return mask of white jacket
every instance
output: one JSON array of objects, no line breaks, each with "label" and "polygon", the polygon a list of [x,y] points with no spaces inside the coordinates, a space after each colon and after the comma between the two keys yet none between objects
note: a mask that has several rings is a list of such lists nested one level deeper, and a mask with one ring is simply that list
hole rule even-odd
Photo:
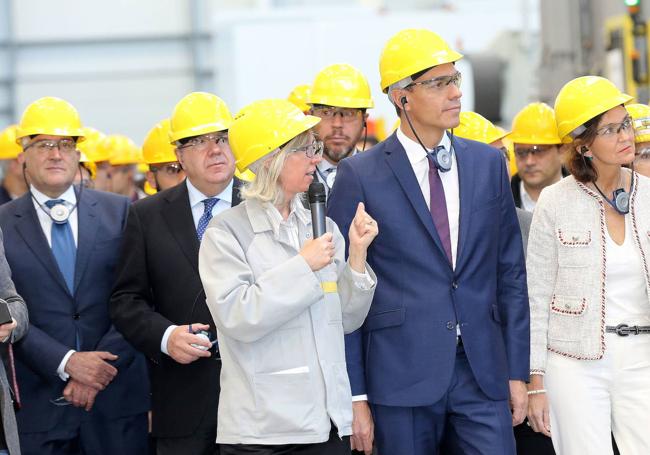
[{"label": "white jacket", "polygon": [[[217,328],[222,365],[217,434],[217,443],[269,444],[316,443],[328,440],[332,420],[337,427],[340,436],[351,434],[352,410],[351,394],[345,360],[344,335],[359,328],[367,315],[374,293],[374,284],[365,290],[356,285],[351,269],[344,259],[345,242],[334,222],[327,218],[327,231],[332,232],[335,246],[335,261],[315,274],[294,246],[280,240],[275,234],[263,204],[255,200],[249,200],[215,217],[205,232],[199,253],[199,268],[209,307]],[[298,234],[301,244],[311,237],[310,211],[295,205]],[[374,283],[376,279],[370,267],[365,265]]]},{"label": "white jacket", "polygon": [[[531,374],[544,374],[546,367],[547,350],[569,357],[581,360],[596,360],[602,358],[605,350],[606,256],[606,241],[605,203],[599,194],[569,176],[543,190],[536,205],[529,236],[527,255],[527,267],[531,325]],[[635,173],[635,184],[630,201],[630,214],[635,247],[640,251],[649,295],[650,291],[648,269],[648,260],[650,252],[650,179]]]}]

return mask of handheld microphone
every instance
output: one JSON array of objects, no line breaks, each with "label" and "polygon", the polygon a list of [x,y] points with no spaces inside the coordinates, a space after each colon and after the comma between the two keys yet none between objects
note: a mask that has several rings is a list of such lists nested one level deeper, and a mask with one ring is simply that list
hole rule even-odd
[{"label": "handheld microphone", "polygon": [[317,238],[326,233],[326,221],[325,217],[326,199],[325,186],[320,182],[314,182],[310,184],[308,191],[308,197],[311,213],[313,233],[313,237]]}]

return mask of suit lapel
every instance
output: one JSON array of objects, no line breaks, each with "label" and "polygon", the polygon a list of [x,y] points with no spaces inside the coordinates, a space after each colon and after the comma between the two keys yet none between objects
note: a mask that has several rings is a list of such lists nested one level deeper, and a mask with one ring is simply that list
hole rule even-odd
[{"label": "suit lapel", "polygon": [[233,185],[232,192],[231,207],[235,207],[241,203],[241,198],[240,191],[244,183],[243,181],[237,178],[233,178]]},{"label": "suit lapel", "polygon": [[182,250],[186,257],[198,274],[198,263],[199,243],[189,201],[189,197],[186,183],[183,182],[174,188],[165,197],[167,204],[162,210],[162,216],[169,227],[170,231]]},{"label": "suit lapel", "polygon": [[78,228],[77,253],[76,258],[74,284],[75,294],[87,265],[89,259],[96,239],[96,235],[99,227],[99,221],[95,211],[96,199],[89,193],[84,193],[83,190],[77,196],[79,201],[77,206]]},{"label": "suit lapel", "polygon": [[23,239],[28,248],[30,249],[48,272],[53,278],[65,291],[69,293],[68,288],[60,271],[44,233],[32,202],[31,194],[28,192],[17,200],[17,205],[15,213],[17,219],[15,227],[18,233]]},{"label": "suit lapel", "polygon": [[467,144],[452,137],[453,145],[456,157],[458,167],[459,189],[460,212],[459,219],[459,233],[457,247],[456,269],[459,269],[466,255],[464,254],[468,247],[467,242],[468,235],[471,222],[472,205],[474,189],[474,178],[473,178],[475,158],[472,151],[468,149]]},{"label": "suit lapel", "polygon": [[385,150],[386,156],[386,162],[393,172],[418,217],[425,227],[447,263],[446,255],[432,219],[431,213],[427,206],[420,187],[404,149],[394,133],[393,135],[386,140]]}]

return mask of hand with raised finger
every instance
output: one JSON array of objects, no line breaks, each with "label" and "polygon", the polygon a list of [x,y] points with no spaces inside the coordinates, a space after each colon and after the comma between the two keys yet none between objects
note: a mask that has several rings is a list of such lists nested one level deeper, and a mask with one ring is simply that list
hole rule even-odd
[{"label": "hand with raised finger", "polygon": [[65,371],[72,378],[86,385],[94,388],[98,390],[103,390],[114,378],[117,375],[118,371],[114,366],[108,363],[108,361],[115,361],[119,357],[109,352],[101,351],[91,351],[87,352],[76,352],[71,355],[65,366]]},{"label": "hand with raised finger", "polygon": [[352,269],[360,273],[364,273],[368,246],[372,243],[373,239],[378,235],[378,226],[376,221],[366,212],[364,203],[359,202],[355,216],[352,221],[348,234],[349,238],[349,264]]},{"label": "hand with raised finger", "polygon": [[303,257],[313,272],[314,271],[318,271],[325,267],[331,263],[334,255],[334,246],[332,233],[328,232],[319,237],[305,242],[299,254]]},{"label": "hand with raised finger", "polygon": [[[179,326],[174,329],[167,340],[167,351],[172,358],[177,362],[183,364],[189,364],[203,357],[211,357],[209,350],[211,346],[210,341],[196,334],[198,331],[209,330],[210,326],[206,324],[196,323],[192,324]],[[202,349],[195,346],[201,346],[208,349]]]}]

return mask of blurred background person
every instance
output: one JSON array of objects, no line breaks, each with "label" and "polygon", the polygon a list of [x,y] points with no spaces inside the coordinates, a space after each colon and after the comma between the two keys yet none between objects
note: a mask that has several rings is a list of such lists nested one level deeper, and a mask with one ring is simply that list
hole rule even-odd
[{"label": "blurred background person", "polygon": [[625,107],[632,118],[635,134],[635,149],[636,157],[634,161],[634,171],[649,178],[650,176],[650,106],[642,104],[629,104]]},{"label": "blurred background person", "polygon": [[111,167],[110,171],[111,181],[111,192],[125,196],[132,202],[134,202],[147,196],[136,184],[136,180],[137,166],[143,161],[141,149],[129,138],[124,135],[108,135],[102,142],[102,146],[111,150],[111,155],[109,161]]},{"label": "blurred background person", "polygon": [[650,413],[650,301],[648,293],[650,279],[645,261],[650,245],[645,226],[650,226],[650,180],[623,167],[631,163],[635,156],[633,120],[623,105],[633,98],[623,93],[610,80],[595,76],[583,76],[568,82],[556,97],[555,110],[559,136],[568,145],[567,168],[572,175],[543,191],[536,207],[530,233],[527,263],[531,311],[531,368],[529,422],[534,430],[552,437],[556,452],[560,454],[586,453],[596,455],[613,453],[610,431],[614,436],[621,453],[650,453],[650,434],[647,430]]},{"label": "blurred background person", "polygon": [[150,130],[145,139],[142,148],[143,160],[148,165],[148,169],[145,175],[149,188],[156,190],[153,192],[163,191],[179,184],[186,178],[185,174],[176,156],[174,145],[170,143],[169,139],[170,127],[170,119],[165,119],[158,123]]},{"label": "blurred background person", "polygon": [[349,231],[349,259],[345,260],[346,244],[336,225],[328,219],[325,234],[313,240],[311,215],[300,199],[314,180],[313,173],[322,156],[322,144],[310,131],[321,119],[304,113],[286,100],[262,100],[240,110],[228,133],[240,172],[251,167],[257,178],[242,190],[244,202],[238,207],[218,215],[208,228],[199,254],[199,269],[206,293],[207,303],[216,324],[223,363],[217,439],[222,455],[255,453],[272,454],[304,453],[329,455],[350,453],[349,438],[352,420],[351,394],[345,364],[344,335],[358,328],[365,318],[374,293],[375,278],[366,262],[367,248],[378,232],[376,223],[359,204]]},{"label": "blurred background person", "polygon": [[27,192],[27,185],[24,178],[22,166],[17,157],[23,151],[16,142],[15,133],[17,125],[11,125],[0,133],[0,164],[2,171],[2,181],[0,184],[0,204],[3,204],[23,195]]},{"label": "blurred background person", "polygon": [[87,166],[90,174],[91,166],[82,163],[93,163],[94,171],[94,176],[92,179],[92,188],[99,191],[111,191],[111,168],[110,161],[112,150],[109,144],[103,144],[106,135],[96,129],[89,127],[84,127],[83,129],[85,140],[77,144],[79,151],[83,153],[84,160],[79,160],[85,168]]},{"label": "blurred background person", "polygon": [[0,207],[0,227],[4,234],[5,253],[17,292],[25,299],[30,315],[29,329],[23,338],[15,344],[15,361],[18,383],[21,391],[22,407],[17,416],[22,453],[30,455],[65,454],[144,454],[147,449],[147,411],[149,407],[149,389],[144,358],[131,347],[111,324],[107,305],[113,281],[128,205],[127,198],[73,186],[73,181],[78,171],[79,154],[75,142],[83,140],[83,131],[78,113],[72,105],[60,98],[44,97],[35,101],[25,109],[16,133],[24,151],[20,155],[30,187],[25,195]]},{"label": "blurred background person", "polygon": [[309,93],[308,103],[311,107],[309,113],[322,119],[314,128],[315,134],[324,145],[323,159],[318,164],[316,170],[316,179],[324,184],[328,195],[335,179],[338,162],[358,152],[357,144],[367,132],[366,121],[368,116],[367,109],[374,107],[369,85],[364,75],[356,68],[348,64],[334,64],[326,67],[317,74],[314,80]]},{"label": "blurred background person", "polygon": [[532,213],[542,189],[560,180],[564,174],[562,164],[563,156],[560,138],[558,137],[554,111],[551,107],[543,103],[531,103],[522,109],[515,117],[512,124],[512,130],[507,137],[514,145],[514,153],[517,169],[517,173],[512,176],[511,187],[516,206]]}]

